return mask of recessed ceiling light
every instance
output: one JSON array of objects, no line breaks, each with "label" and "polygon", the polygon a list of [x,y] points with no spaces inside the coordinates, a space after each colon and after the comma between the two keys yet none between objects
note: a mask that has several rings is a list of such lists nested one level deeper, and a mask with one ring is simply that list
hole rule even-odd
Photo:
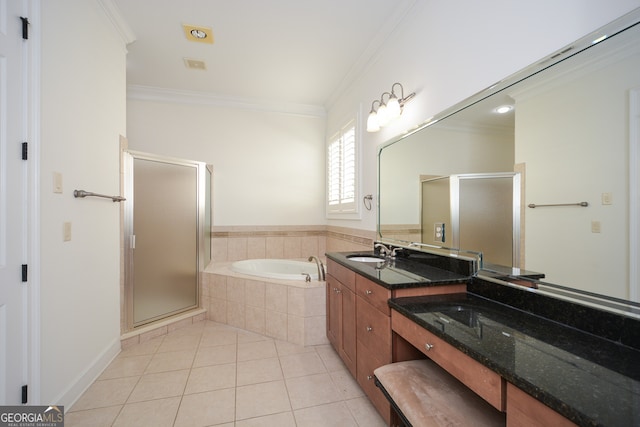
[{"label": "recessed ceiling light", "polygon": [[513,110],[515,108],[511,105],[503,105],[494,109],[494,112],[500,114],[504,114],[509,112]]},{"label": "recessed ceiling light", "polygon": [[593,40],[592,43],[592,44],[596,44],[606,39],[608,37],[606,34],[602,36]]},{"label": "recessed ceiling light", "polygon": [[197,42],[213,44],[214,39],[212,29],[208,27],[198,26],[183,24],[183,29],[187,40]]}]

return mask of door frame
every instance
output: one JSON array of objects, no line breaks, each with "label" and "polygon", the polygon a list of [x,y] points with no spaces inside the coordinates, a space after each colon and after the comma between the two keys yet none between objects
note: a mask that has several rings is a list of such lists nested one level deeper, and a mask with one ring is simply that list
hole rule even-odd
[{"label": "door frame", "polygon": [[196,302],[195,309],[202,307],[201,293],[201,273],[208,262],[205,258],[206,253],[204,245],[207,240],[204,236],[206,197],[206,183],[207,171],[212,171],[211,166],[203,162],[189,160],[132,150],[125,150],[123,156],[124,184],[123,188],[125,197],[129,202],[124,207],[123,218],[124,276],[124,302],[121,306],[123,310],[121,314],[123,319],[122,324],[124,329],[122,333],[130,332],[136,329],[165,320],[172,316],[182,314],[190,309],[147,323],[138,326],[134,325],[133,310],[133,247],[134,243],[132,239],[133,233],[133,218],[135,199],[133,190],[134,182],[134,159],[140,159],[184,166],[195,166],[197,171],[197,197],[198,201],[197,214],[197,225],[198,229],[197,238],[197,264],[198,268],[197,277]]}]

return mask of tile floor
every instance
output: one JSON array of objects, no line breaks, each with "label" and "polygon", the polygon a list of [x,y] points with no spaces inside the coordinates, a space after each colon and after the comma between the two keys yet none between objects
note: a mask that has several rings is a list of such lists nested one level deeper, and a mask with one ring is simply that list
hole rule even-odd
[{"label": "tile floor", "polygon": [[67,412],[65,422],[66,427],[107,426],[191,426],[255,427],[259,426],[298,427],[316,426],[320,427],[381,426],[385,424],[330,345],[302,347],[210,321],[203,321],[123,350],[102,374]]}]

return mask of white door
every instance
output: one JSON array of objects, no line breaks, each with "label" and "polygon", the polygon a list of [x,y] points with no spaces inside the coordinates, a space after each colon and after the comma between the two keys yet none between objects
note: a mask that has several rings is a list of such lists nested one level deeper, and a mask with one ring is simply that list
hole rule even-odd
[{"label": "white door", "polygon": [[24,2],[16,0],[0,0],[0,405],[12,405],[22,403],[22,385],[26,384],[27,370],[27,353],[26,349],[27,335],[27,283],[22,282],[22,265],[26,263],[27,218],[26,211],[26,181],[27,161],[22,160],[21,149],[26,131],[25,107],[23,58],[24,42],[22,36],[22,22],[20,18]]}]

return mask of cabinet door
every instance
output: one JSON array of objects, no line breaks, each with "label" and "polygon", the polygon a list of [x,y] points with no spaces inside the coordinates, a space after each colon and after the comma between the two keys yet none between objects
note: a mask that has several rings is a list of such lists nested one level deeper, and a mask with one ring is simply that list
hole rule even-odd
[{"label": "cabinet door", "polygon": [[341,298],[342,327],[341,342],[342,358],[350,372],[355,378],[356,374],[356,298],[354,293],[344,285],[340,294]]},{"label": "cabinet door", "polygon": [[341,318],[340,297],[341,285],[335,278],[330,275],[326,275],[326,283],[327,299],[326,297],[327,311],[326,315],[327,323],[327,338],[333,346],[335,350],[339,353],[339,350],[341,339],[340,333],[341,329]]}]

